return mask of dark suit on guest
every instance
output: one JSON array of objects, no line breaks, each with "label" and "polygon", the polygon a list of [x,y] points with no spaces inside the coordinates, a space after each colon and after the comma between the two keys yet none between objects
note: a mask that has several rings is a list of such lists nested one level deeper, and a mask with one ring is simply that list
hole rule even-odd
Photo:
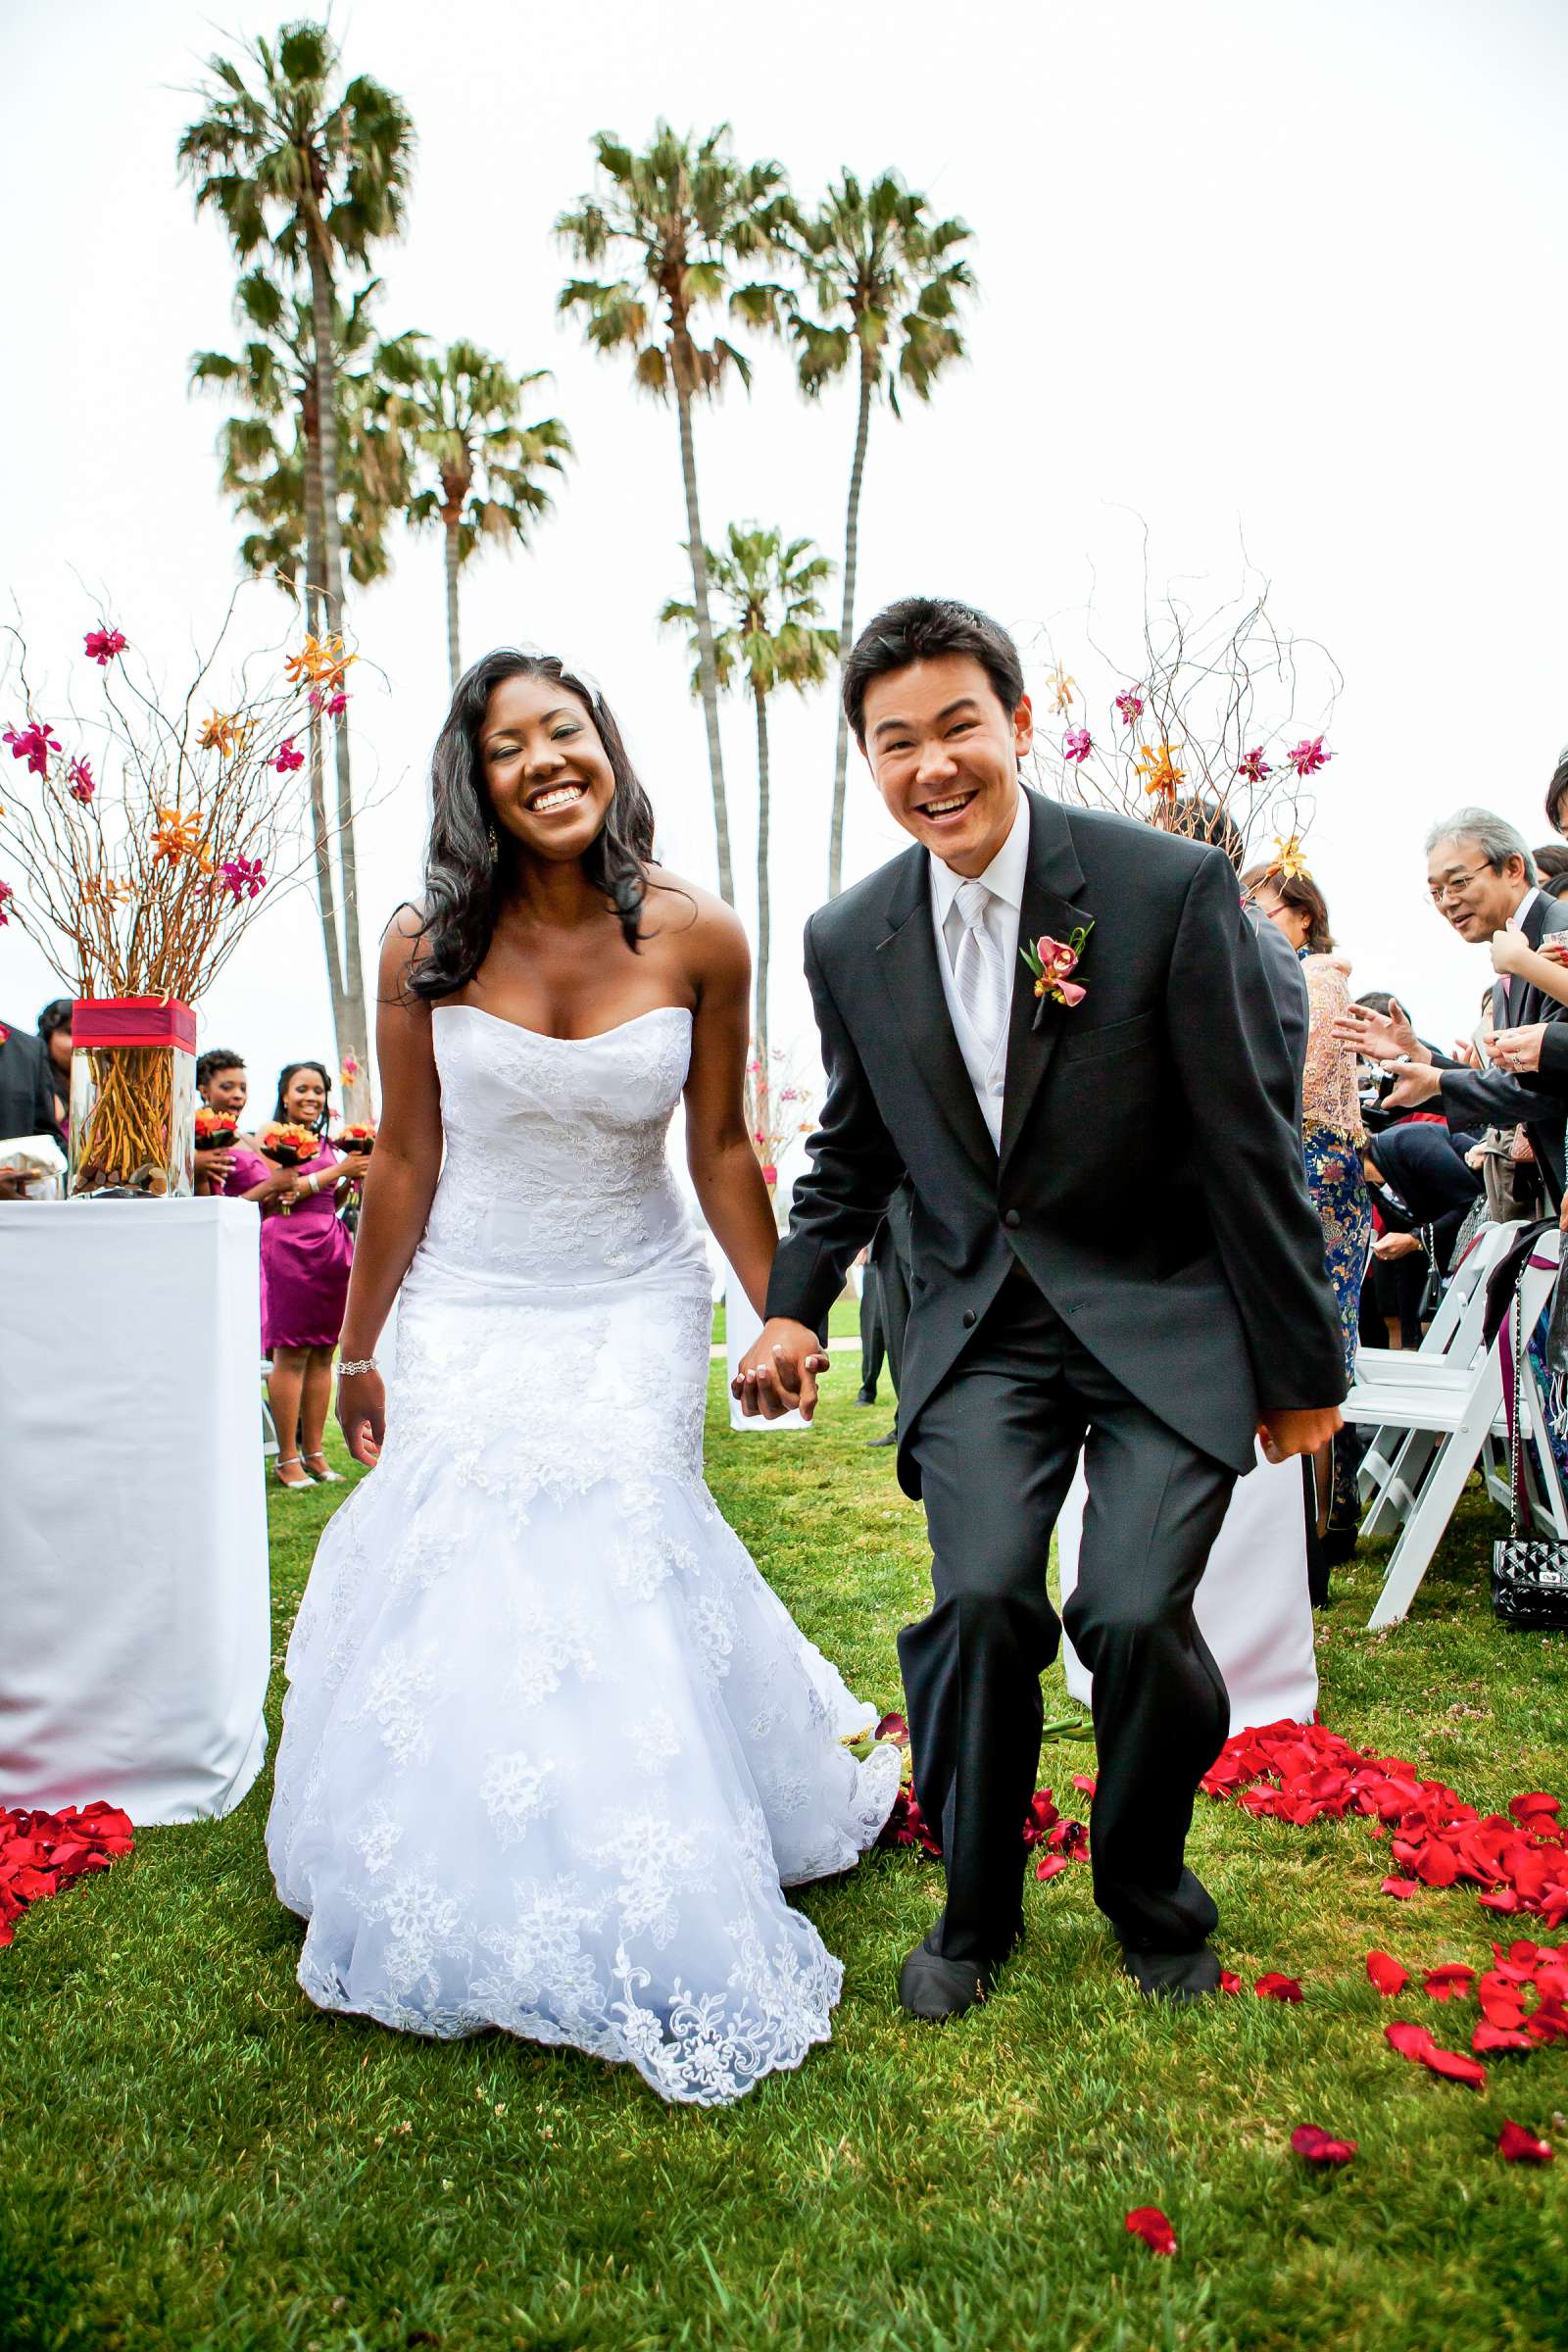
[{"label": "dark suit on guest", "polygon": [[[1493,991],[1493,1019],[1495,1029],[1548,1023],[1540,1071],[1524,1081],[1497,1070],[1474,1071],[1437,1055],[1442,1074],[1441,1104],[1451,1131],[1471,1131],[1488,1127],[1525,1125],[1551,1202],[1559,1200],[1565,1189],[1565,1123],[1568,1112],[1568,1027],[1563,1026],[1566,1007],[1522,977],[1498,975]],[[1521,927],[1529,945],[1536,948],[1546,934],[1568,932],[1568,904],[1541,894],[1528,906]]]},{"label": "dark suit on guest", "polygon": [[1023,1815],[1039,1761],[1041,1674],[1061,1632],[1045,1586],[1051,1533],[1086,1440],[1093,1493],[1068,1630],[1093,1674],[1101,1770],[1091,1825],[1097,1897],[1128,1946],[1177,1952],[1200,1946],[1215,1924],[1214,1904],[1182,1861],[1195,1790],[1228,1731],[1228,1700],[1191,1604],[1236,1476],[1252,1466],[1255,1425],[1268,1410],[1334,1404],[1345,1392],[1338,1323],[1303,1171],[1292,1071],[1255,937],[1222,853],[1109,814],[1065,808],[1031,793],[1020,940],[1094,924],[1077,977],[1088,993],[1075,1009],[1039,998],[1021,957],[1013,977],[999,1152],[984,1120],[944,999],[926,851],[917,845],[811,917],[805,955],[827,1067],[827,1096],[770,1283],[766,1311],[822,1329],[847,1268],[903,1178],[910,1185],[913,1279],[899,1412],[899,1477],[928,1509],[936,1605],[900,1637],[919,1801],[941,1834],[949,1885],[940,1957],[994,1965],[1019,1930]]}]

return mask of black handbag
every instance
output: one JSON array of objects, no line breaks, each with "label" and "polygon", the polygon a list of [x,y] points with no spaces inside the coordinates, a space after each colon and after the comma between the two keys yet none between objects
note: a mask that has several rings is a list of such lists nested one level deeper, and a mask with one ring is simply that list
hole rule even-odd
[{"label": "black handbag", "polygon": [[1516,1291],[1510,1309],[1511,1368],[1505,1353],[1509,1392],[1510,1535],[1494,1543],[1491,1583],[1494,1614],[1506,1626],[1521,1631],[1568,1631],[1568,1542],[1539,1539],[1529,1535],[1532,1515],[1521,1486],[1521,1385],[1527,1375],[1521,1298]]}]

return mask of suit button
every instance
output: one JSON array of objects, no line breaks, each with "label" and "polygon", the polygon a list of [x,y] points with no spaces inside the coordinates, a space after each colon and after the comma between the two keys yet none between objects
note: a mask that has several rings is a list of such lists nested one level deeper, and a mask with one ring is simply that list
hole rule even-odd
[{"label": "suit button", "polygon": [[1021,1223],[1020,1213],[1014,1209],[1009,1209],[1004,1214],[1003,1223],[1007,1230],[1017,1230]]},{"label": "suit button", "polygon": [[963,1312],[961,1320],[964,1328],[972,1328],[977,1320],[975,1311],[971,1309]]}]

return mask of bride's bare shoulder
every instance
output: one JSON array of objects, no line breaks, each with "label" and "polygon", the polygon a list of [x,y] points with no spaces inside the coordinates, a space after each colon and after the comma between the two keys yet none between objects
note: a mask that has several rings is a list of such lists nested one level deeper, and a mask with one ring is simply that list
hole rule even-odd
[{"label": "bride's bare shoulder", "polygon": [[649,869],[648,891],[644,906],[643,928],[648,935],[666,941],[696,977],[710,979],[735,972],[750,973],[750,951],[745,931],[734,909],[715,894],[661,866]]}]

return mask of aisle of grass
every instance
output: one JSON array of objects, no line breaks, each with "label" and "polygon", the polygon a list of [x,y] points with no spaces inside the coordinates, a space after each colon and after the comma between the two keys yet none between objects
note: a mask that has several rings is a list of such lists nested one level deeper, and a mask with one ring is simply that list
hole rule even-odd
[{"label": "aisle of grass", "polygon": [[[1361,1961],[1374,1942],[1417,1965],[1483,1954],[1490,1922],[1462,1889],[1398,1906],[1378,1894],[1385,1851],[1356,1824],[1295,1830],[1204,1804],[1194,1858],[1221,1901],[1226,1958],[1248,1979],[1276,1966],[1304,1980],[1303,2005],[1229,1999],[1193,2014],[1151,2013],[1115,1974],[1082,1869],[1028,1892],[1029,1940],[991,2004],[956,2029],[916,2029],[895,2007],[895,1967],[938,1903],[938,1874],[905,1856],[873,1856],[853,1878],[801,1898],[848,1968],[834,2042],[729,2112],[664,2111],[630,2074],[496,2036],[430,2045],[313,2012],[292,1978],[299,1930],[272,1900],[262,1848],[268,1779],[225,1823],[144,1834],[134,1861],[26,1915],[0,1967],[0,2345],[327,2352],[422,2345],[638,2352],[681,2346],[910,2352],[1336,2346],[1336,2352],[1521,2352],[1561,2345],[1568,2298],[1568,2151],[1544,2173],[1503,2166],[1492,2149],[1504,2115],[1545,2131],[1568,2102],[1568,2050],[1495,2063],[1482,2095],[1438,2081],[1389,2054]],[[1403,1754],[1483,1803],[1568,1781],[1568,1642],[1504,1637],[1486,1614],[1483,1558],[1493,1514],[1471,1498],[1404,1628],[1365,1634],[1375,1560],[1343,1577],[1322,1626],[1325,1715],[1353,1740]],[[714,1370],[709,1474],[717,1498],[800,1620],[866,1695],[896,1703],[895,1629],[920,1606],[926,1571],[918,1514],[900,1494],[841,1357],[818,1428],[804,1440],[729,1434]],[[317,1535],[340,1490],[272,1499],[276,1652],[281,1653]],[[1361,2155],[1344,2175],[1308,2177],[1286,2145],[1303,2120],[1357,2137]],[[1176,2262],[1158,2262],[1123,2232],[1128,2206],[1164,2205],[1182,2241]],[[1466,2012],[1405,2005],[1457,2046]],[[1047,1759],[1058,1782],[1088,1756],[1078,1747]]]}]

